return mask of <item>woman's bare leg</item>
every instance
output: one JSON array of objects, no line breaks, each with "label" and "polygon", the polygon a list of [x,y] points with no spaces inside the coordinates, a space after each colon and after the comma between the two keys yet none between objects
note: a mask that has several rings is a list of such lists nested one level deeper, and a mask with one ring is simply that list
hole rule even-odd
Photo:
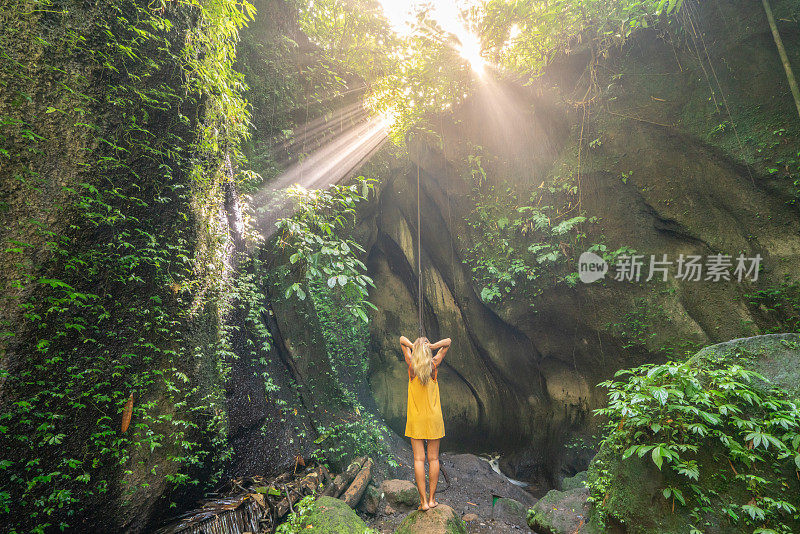
[{"label": "woman's bare leg", "polygon": [[427,510],[429,507],[426,496],[425,485],[425,450],[423,440],[419,439],[411,438],[411,442],[414,460],[414,469],[415,479],[420,498],[420,510]]},{"label": "woman's bare leg", "polygon": [[438,481],[440,469],[439,460],[439,446],[440,442],[439,438],[434,440],[428,440],[427,447],[429,470],[429,481],[430,493],[428,503],[428,507],[432,508],[438,505],[434,498]]}]

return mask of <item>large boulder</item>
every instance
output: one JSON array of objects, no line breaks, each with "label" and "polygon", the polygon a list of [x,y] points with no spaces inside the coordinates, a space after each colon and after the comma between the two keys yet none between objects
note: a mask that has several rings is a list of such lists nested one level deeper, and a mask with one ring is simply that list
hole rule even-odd
[{"label": "large boulder", "polygon": [[[623,461],[619,452],[604,445],[590,465],[587,481],[587,473],[580,473],[562,482],[563,491],[551,490],[528,511],[528,526],[539,534],[592,534],[603,531],[588,499],[590,494],[586,482],[595,482],[602,476],[607,481],[605,493],[602,499],[606,532],[626,532],[642,534],[689,533],[692,520],[686,507],[665,505],[662,491],[667,484],[666,473],[657,469],[647,455],[643,460],[634,455]],[[697,352],[688,362],[694,367],[699,368],[718,364],[722,361],[741,364],[763,376],[767,382],[757,382],[757,388],[763,391],[775,387],[783,389],[793,400],[800,400],[800,334],[777,334],[737,339],[706,347]],[[746,501],[751,497],[742,495],[733,485],[720,485],[711,477],[702,474],[696,485],[704,491],[711,490],[725,502]],[[723,472],[733,467],[724,458],[717,467],[719,453],[715,440],[710,440],[707,447],[699,452],[698,460],[703,474],[718,468]],[[721,524],[717,521],[709,521],[704,531],[717,534],[732,532],[751,532],[746,525]],[[786,499],[796,506],[800,506],[789,487]]]},{"label": "large boulder", "polygon": [[300,528],[302,532],[310,534],[363,534],[368,531],[368,527],[362,519],[342,500],[327,496],[322,496],[316,501],[308,512],[302,516]]},{"label": "large boulder", "polygon": [[522,527],[526,526],[526,509],[523,504],[516,500],[504,497],[502,497],[496,500],[493,509],[493,519],[510,525],[514,525]]},{"label": "large boulder", "polygon": [[573,476],[564,478],[562,481],[561,487],[562,491],[566,491],[574,489],[583,488],[586,486],[587,477],[588,475],[587,471],[581,471]]},{"label": "large boulder", "polygon": [[396,509],[405,510],[419,506],[420,502],[419,492],[415,484],[407,480],[397,479],[388,479],[381,483],[380,489],[389,505]]},{"label": "large boulder", "polygon": [[[649,454],[641,458],[635,454],[624,460],[621,453],[632,443],[625,442],[615,447],[605,443],[589,467],[589,484],[602,485],[605,489],[597,497],[602,503],[602,514],[594,510],[591,518],[604,516],[605,525],[626,525],[626,532],[634,534],[690,533],[691,525],[699,522],[691,516],[691,505],[683,506],[665,497],[663,490],[671,486],[681,488],[688,501],[693,493],[686,487],[687,479],[677,477],[666,467],[657,470]],[[782,473],[757,462],[744,468],[716,438],[709,434],[695,456],[686,456],[697,460],[699,478],[692,481],[694,487],[709,499],[702,529],[707,534],[750,534],[754,529],[741,518],[731,521],[717,512],[725,507],[744,515],[743,505],[764,505],[761,496],[748,491],[738,474],[769,479],[775,493],[762,496],[771,499],[777,495],[792,506],[800,508],[799,488],[793,461]],[[738,365],[761,374],[767,382],[757,380],[752,384],[758,395],[766,395],[769,388],[779,388],[788,394],[789,400],[800,403],[800,334],[775,334],[733,340],[703,348],[687,362],[694,369]],[[575,489],[568,492],[551,492],[535,506],[529,515],[529,525],[545,533],[547,525],[557,519],[562,508],[565,521],[574,524],[578,513],[585,517],[586,509],[580,502],[589,496],[586,490]],[[800,525],[787,514],[783,519],[795,533]],[[776,455],[775,448],[759,450],[762,456]],[[750,408],[743,401],[739,407],[747,414]]]},{"label": "large boulder", "polygon": [[601,532],[589,524],[590,505],[587,501],[590,492],[585,488],[578,488],[566,491],[551,490],[528,511],[527,518],[527,523],[530,528],[539,534],[592,534]]},{"label": "large boulder", "polygon": [[395,530],[395,534],[467,534],[466,525],[451,507],[444,504],[439,505],[426,511],[417,511],[411,512]]}]

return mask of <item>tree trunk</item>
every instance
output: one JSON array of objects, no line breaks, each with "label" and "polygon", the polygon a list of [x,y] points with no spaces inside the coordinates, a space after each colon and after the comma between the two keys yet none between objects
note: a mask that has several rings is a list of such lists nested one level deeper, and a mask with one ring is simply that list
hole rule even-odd
[{"label": "tree trunk", "polygon": [[768,0],[762,0],[762,1],[773,36],[777,48],[786,73],[787,78],[798,112],[798,116],[800,116],[800,92],[781,38]]}]

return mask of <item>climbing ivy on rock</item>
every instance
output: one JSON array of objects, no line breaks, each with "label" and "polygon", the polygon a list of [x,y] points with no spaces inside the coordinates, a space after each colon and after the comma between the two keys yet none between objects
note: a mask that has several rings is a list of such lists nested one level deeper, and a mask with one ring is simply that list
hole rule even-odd
[{"label": "climbing ivy on rock", "polygon": [[495,157],[491,168],[486,170],[484,160],[486,156],[481,147],[472,147],[476,153],[470,154],[461,175],[468,183],[474,185],[471,197],[473,208],[465,223],[471,231],[464,260],[471,269],[482,300],[497,303],[514,299],[529,301],[531,306],[535,306],[535,298],[547,288],[559,284],[575,285],[578,276],[574,271],[578,255],[591,245],[587,241],[587,227],[595,223],[597,218],[589,217],[580,209],[574,172],[568,172],[563,176],[550,176],[537,188],[511,185],[504,187],[496,185],[505,181],[499,177],[509,167],[507,163],[498,164]]},{"label": "climbing ivy on rock", "polygon": [[518,206],[514,192],[508,189],[501,197],[492,186],[480,193],[480,200],[471,214],[469,225],[480,233],[480,238],[467,251],[467,262],[472,268],[474,278],[482,288],[481,297],[486,303],[513,297],[534,298],[548,285],[559,281],[574,284],[574,277],[556,274],[555,268],[574,258],[576,249],[586,235],[581,232],[580,224],[590,220],[583,215],[560,216],[554,207],[537,205],[536,199]]},{"label": "climbing ivy on rock", "polygon": [[[10,240],[5,253],[18,255],[21,275],[14,283],[21,320],[4,333],[8,347],[4,359],[0,431],[3,449],[0,512],[9,531],[43,531],[54,528],[79,528],[81,522],[112,512],[101,504],[116,501],[118,507],[151,505],[165,487],[199,483],[196,474],[214,464],[213,452],[224,442],[220,391],[200,382],[197,370],[216,367],[202,347],[192,346],[192,324],[209,316],[223,269],[220,247],[224,230],[215,219],[221,192],[220,164],[224,149],[233,151],[246,130],[247,118],[240,76],[232,71],[236,34],[253,12],[249,3],[224,0],[145,3],[123,0],[105,3],[97,8],[45,0],[14,3],[1,36],[4,59],[3,86],[15,99],[2,109],[2,156],[39,201],[53,188],[60,189],[54,210],[67,225],[52,225],[50,220],[31,219],[25,232],[35,234],[45,247],[34,255],[24,237]],[[47,131],[45,115],[56,116],[71,127],[68,138],[78,140],[84,158],[74,179],[54,184],[36,158],[43,145],[64,132]],[[31,39],[41,44],[41,61],[57,88],[58,99],[42,103],[32,100],[33,80],[25,74],[33,58],[12,54],[21,49],[8,43],[18,39]],[[133,396],[131,425],[124,434],[120,428],[121,412]],[[66,71],[59,62],[73,55],[84,69]],[[123,514],[109,519],[120,527],[139,519]]]},{"label": "climbing ivy on rock", "polygon": [[617,372],[614,378],[599,385],[609,390],[609,405],[595,412],[607,418],[607,433],[590,479],[590,487],[599,522],[604,523],[608,514],[634,504],[609,501],[609,494],[620,481],[608,467],[610,457],[619,457],[621,462],[633,462],[637,457],[654,466],[663,475],[662,502],[672,509],[686,507],[692,523],[686,530],[701,533],[710,525],[730,525],[737,530],[763,534],[793,532],[799,522],[797,474],[800,470],[800,411],[795,400],[782,390],[771,388],[764,377],[746,368],[747,354],[718,361],[693,360],[645,366]]},{"label": "climbing ivy on rock", "polygon": [[327,355],[333,375],[328,378],[335,384],[336,400],[349,410],[331,422],[315,421],[317,436],[312,456],[335,469],[342,469],[353,456],[364,455],[386,458],[390,466],[396,464],[387,443],[388,428],[366,409],[357,395],[357,391],[368,391],[367,378],[368,310],[375,307],[367,300],[369,288],[374,286],[361,259],[366,252],[351,234],[356,222],[357,207],[367,201],[375,185],[375,180],[359,177],[352,183],[319,190],[291,189],[288,197],[294,202],[296,209],[293,215],[278,221],[279,239],[276,245],[288,259],[285,276],[281,278],[285,298],[311,301],[325,340]]}]

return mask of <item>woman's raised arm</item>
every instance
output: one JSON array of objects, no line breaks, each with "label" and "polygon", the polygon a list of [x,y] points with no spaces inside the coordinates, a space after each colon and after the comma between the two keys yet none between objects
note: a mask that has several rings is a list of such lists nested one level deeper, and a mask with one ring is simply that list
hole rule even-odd
[{"label": "woman's raised arm", "polygon": [[435,343],[429,345],[430,349],[434,350],[445,347],[449,347],[451,344],[451,339],[449,338],[445,338]]},{"label": "woman's raised arm", "polygon": [[404,336],[400,336],[401,349],[403,353],[405,362],[410,366],[411,364],[411,352],[413,348],[413,344],[409,340],[409,339]]},{"label": "woman's raised arm", "polygon": [[435,367],[438,367],[446,354],[451,345],[451,338],[445,338],[429,346],[434,350],[438,349],[433,359],[433,363]]}]

